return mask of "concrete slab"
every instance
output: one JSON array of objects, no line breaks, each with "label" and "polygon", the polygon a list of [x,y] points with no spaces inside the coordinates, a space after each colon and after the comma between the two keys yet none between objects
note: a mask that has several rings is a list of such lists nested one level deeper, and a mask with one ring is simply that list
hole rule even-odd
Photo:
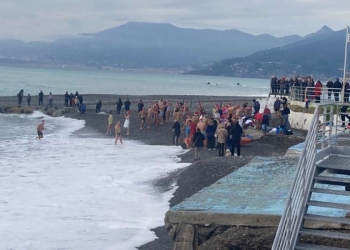
[{"label": "concrete slab", "polygon": [[285,203],[298,161],[298,157],[256,157],[247,165],[239,169],[233,173],[223,178],[213,185],[204,189],[170,209],[167,216],[170,223],[178,223],[182,222],[191,223],[190,221],[202,224],[209,224],[213,223],[217,224],[234,225],[267,226],[276,226],[283,211]]},{"label": "concrete slab", "polygon": [[[184,223],[202,225],[214,225],[269,227],[276,227],[284,210],[286,199],[289,193],[290,187],[294,177],[299,157],[255,157],[250,163],[218,181],[209,187],[205,188],[176,206],[170,209],[166,216],[166,221],[172,224]],[[308,212],[312,214],[324,215],[338,217],[345,217],[347,211],[343,210],[317,207],[309,207]],[[350,197],[338,196],[326,194],[313,194],[311,199],[321,201],[331,201],[337,203],[346,203],[350,204]],[[330,225],[326,223],[315,223],[310,227],[338,227],[335,225]],[[341,190],[342,187],[337,187],[326,185],[317,184],[315,187]],[[294,150],[299,150],[303,145],[297,145]]]}]

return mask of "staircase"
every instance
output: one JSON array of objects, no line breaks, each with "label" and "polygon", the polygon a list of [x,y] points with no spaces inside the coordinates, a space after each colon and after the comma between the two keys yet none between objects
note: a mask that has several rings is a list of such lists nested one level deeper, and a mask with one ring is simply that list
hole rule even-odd
[{"label": "staircase", "polygon": [[340,105],[345,104],[324,104],[317,107],[314,114],[313,120],[306,139],[304,148],[300,158],[295,176],[289,194],[284,212],[282,216],[272,249],[275,250],[310,250],[314,249],[323,250],[339,250],[350,249],[350,230],[331,230],[326,228],[350,228],[350,218],[346,218],[347,211],[350,211],[350,134],[344,133],[341,127],[342,122],[339,118]]}]

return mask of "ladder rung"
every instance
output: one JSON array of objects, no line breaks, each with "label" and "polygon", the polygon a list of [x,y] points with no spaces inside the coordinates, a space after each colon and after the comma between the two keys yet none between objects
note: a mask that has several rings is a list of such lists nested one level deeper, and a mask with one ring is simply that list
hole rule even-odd
[{"label": "ladder rung", "polygon": [[301,229],[300,232],[300,234],[304,235],[317,236],[326,238],[330,238],[341,239],[350,240],[350,234],[344,233],[334,232],[323,230],[305,229]]},{"label": "ladder rung", "polygon": [[350,249],[346,248],[342,248],[326,246],[317,245],[304,243],[298,243],[295,248],[297,250],[329,250],[350,250]]},{"label": "ladder rung", "polygon": [[329,176],[315,176],[314,179],[315,179],[317,183],[327,184],[334,185],[346,186],[350,186],[350,179],[346,178],[333,177]]},{"label": "ladder rung", "polygon": [[350,206],[349,204],[335,203],[328,202],[316,201],[309,201],[308,200],[307,205],[311,206],[324,207],[340,209],[350,210]]},{"label": "ladder rung", "polygon": [[345,224],[350,225],[350,219],[348,218],[340,217],[336,217],[324,216],[311,214],[307,214],[302,218],[306,220],[319,221],[327,222],[339,224]]},{"label": "ladder rung", "polygon": [[328,194],[337,195],[350,196],[350,192],[346,191],[337,190],[325,189],[317,188],[313,188],[312,187],[311,192],[318,193]]}]

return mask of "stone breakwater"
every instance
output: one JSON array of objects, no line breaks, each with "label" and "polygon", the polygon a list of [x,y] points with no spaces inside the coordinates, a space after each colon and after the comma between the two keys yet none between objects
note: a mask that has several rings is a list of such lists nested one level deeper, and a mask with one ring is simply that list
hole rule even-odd
[{"label": "stone breakwater", "polygon": [[67,108],[60,109],[58,108],[46,108],[48,107],[41,108],[26,106],[22,106],[14,107],[8,106],[10,107],[0,107],[0,113],[13,114],[31,114],[35,111],[38,111],[46,115],[52,116],[55,117],[63,116],[65,113],[69,113],[71,109]]}]

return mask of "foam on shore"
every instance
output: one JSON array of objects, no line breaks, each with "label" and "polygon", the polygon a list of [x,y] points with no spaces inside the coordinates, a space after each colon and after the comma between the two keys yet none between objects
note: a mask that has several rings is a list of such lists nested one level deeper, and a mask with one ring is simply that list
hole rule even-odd
[{"label": "foam on shore", "polygon": [[[133,249],[156,238],[155,234],[150,229],[163,225],[163,215],[169,207],[169,202],[174,190],[162,194],[151,186],[151,181],[172,171],[188,165],[176,163],[180,160],[174,156],[184,152],[178,147],[148,146],[140,143],[128,141],[123,145],[115,146],[113,139],[80,138],[74,137],[74,132],[84,127],[85,122],[67,118],[54,118],[36,112],[31,115],[0,115],[0,156],[1,181],[0,186],[0,232],[1,238],[0,249],[31,249],[35,250],[58,249]],[[45,121],[44,140],[35,140],[36,125],[43,117]]]}]

